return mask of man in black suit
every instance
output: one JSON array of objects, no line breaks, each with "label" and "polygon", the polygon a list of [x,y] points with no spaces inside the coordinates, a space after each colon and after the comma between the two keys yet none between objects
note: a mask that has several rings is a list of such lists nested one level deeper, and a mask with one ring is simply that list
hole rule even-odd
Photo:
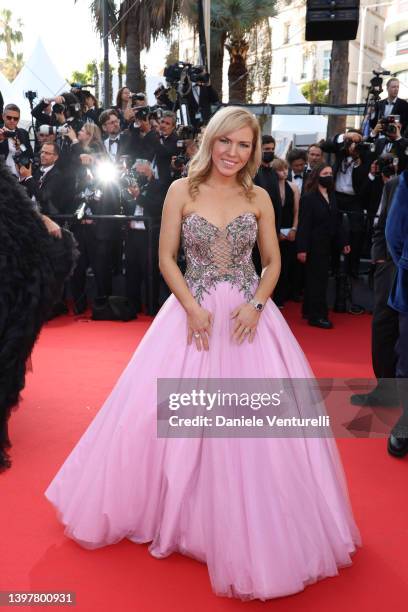
[{"label": "man in black suit", "polygon": [[127,135],[121,131],[119,113],[113,109],[107,109],[100,114],[99,121],[104,135],[103,140],[106,151],[110,158],[114,162],[119,161],[120,156],[128,154],[127,147],[128,140]]},{"label": "man in black suit", "polygon": [[288,180],[295,183],[298,188],[302,196],[305,188],[306,179],[310,170],[307,169],[307,155],[305,151],[301,149],[294,148],[288,153],[287,159],[289,166]]},{"label": "man in black suit", "polygon": [[219,103],[219,97],[216,91],[208,81],[208,83],[202,82],[192,83],[191,90],[187,97],[191,125],[198,127],[208,123],[212,113],[211,110],[211,105]]},{"label": "man in black suit", "polygon": [[398,165],[397,169],[398,175],[408,167],[408,138],[401,136],[401,123],[397,122],[386,125],[383,130],[383,127],[380,121],[372,131],[370,136],[367,140],[375,143],[374,155],[378,158],[388,155],[392,155],[393,157],[398,159]]},{"label": "man in black suit", "polygon": [[355,394],[351,396],[351,403],[355,405],[370,406],[389,406],[398,405],[398,395],[395,382],[397,357],[395,352],[395,348],[399,333],[398,312],[388,305],[388,300],[395,277],[395,266],[387,247],[385,232],[386,221],[400,177],[389,178],[383,177],[385,182],[382,196],[377,214],[379,215],[374,225],[371,255],[372,261],[375,266],[374,279],[374,303],[372,325],[372,363],[377,382],[376,388],[368,394]]},{"label": "man in black suit", "polygon": [[66,200],[64,196],[66,192],[63,176],[56,165],[59,158],[59,151],[58,146],[54,143],[44,143],[41,149],[40,158],[41,164],[40,169],[32,174],[31,165],[28,169],[23,166],[19,168],[20,179],[30,198],[35,199],[42,213],[48,215],[62,214],[66,212]]},{"label": "man in black suit", "polygon": [[[3,116],[4,127],[0,129],[0,154],[4,159],[11,172],[18,177],[18,172],[14,163],[13,156],[20,150],[26,150],[28,154],[32,159],[34,155],[29,138],[28,132],[22,128],[18,128],[18,124],[20,119],[20,110],[18,106],[14,104],[8,104],[4,107]],[[10,133],[15,134],[10,137]]]},{"label": "man in black suit", "polygon": [[164,111],[159,121],[159,135],[156,139],[154,150],[153,168],[156,175],[166,193],[173,179],[172,174],[172,157],[178,155],[178,149],[177,145],[178,137],[176,131],[176,115],[171,111]]},{"label": "man in black suit", "polygon": [[[360,258],[363,243],[364,231],[364,221],[363,210],[365,206],[362,200],[361,193],[366,183],[370,168],[371,153],[362,149],[361,144],[363,140],[362,134],[357,130],[352,129],[344,134],[337,134],[334,139],[321,142],[322,151],[335,154],[334,174],[335,178],[335,192],[338,209],[342,212],[347,212],[350,229],[350,239],[351,253],[346,258],[346,271],[354,277],[358,277]],[[336,269],[338,262],[338,258],[334,257],[333,265]]]},{"label": "man in black suit", "polygon": [[387,81],[386,88],[387,86],[387,98],[378,102],[376,105],[375,110],[370,120],[370,126],[373,130],[381,119],[390,115],[399,115],[402,128],[401,129],[402,133],[404,133],[408,126],[408,102],[398,97],[399,89],[399,80],[393,77]]},{"label": "man in black suit", "polygon": [[255,184],[265,189],[268,193],[271,199],[274,208],[275,216],[275,223],[277,233],[279,236],[281,211],[281,199],[278,178],[276,171],[272,167],[272,163],[275,157],[275,152],[276,142],[272,135],[262,135],[262,161],[254,180]]}]

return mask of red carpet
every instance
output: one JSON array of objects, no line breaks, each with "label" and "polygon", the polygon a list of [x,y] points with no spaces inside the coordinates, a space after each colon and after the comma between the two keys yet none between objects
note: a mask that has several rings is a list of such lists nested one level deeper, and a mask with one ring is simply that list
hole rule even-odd
[{"label": "red carpet", "polygon": [[[206,566],[177,554],[163,560],[153,559],[146,547],[125,542],[92,552],[84,550],[63,536],[63,531],[43,493],[53,476],[100,406],[150,323],[147,317],[131,323],[104,323],[66,317],[51,322],[43,331],[33,355],[33,374],[29,373],[23,401],[11,421],[13,468],[0,476],[0,591],[74,591],[77,598],[76,610],[83,612],[173,611],[182,612],[257,610],[326,612],[352,610],[375,612],[395,607],[405,610],[408,592],[407,547],[408,461],[391,459],[386,453],[385,440],[340,440],[339,445],[348,479],[355,516],[363,536],[363,548],[355,554],[353,567],[341,570],[339,577],[322,581],[293,596],[267,602],[244,602],[219,598],[211,592]],[[370,377],[370,316],[334,315],[335,330],[329,331],[310,328],[299,318],[299,305],[290,305],[284,312],[318,376]],[[18,609],[50,610],[49,606],[32,607],[25,606]]]}]

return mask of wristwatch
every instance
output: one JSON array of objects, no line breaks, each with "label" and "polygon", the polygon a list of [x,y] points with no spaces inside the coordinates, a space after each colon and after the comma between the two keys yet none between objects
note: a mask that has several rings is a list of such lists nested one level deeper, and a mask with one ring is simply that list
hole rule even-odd
[{"label": "wristwatch", "polygon": [[252,299],[248,302],[259,312],[260,312],[263,310],[264,306],[265,305],[260,302],[258,302],[254,299]]}]

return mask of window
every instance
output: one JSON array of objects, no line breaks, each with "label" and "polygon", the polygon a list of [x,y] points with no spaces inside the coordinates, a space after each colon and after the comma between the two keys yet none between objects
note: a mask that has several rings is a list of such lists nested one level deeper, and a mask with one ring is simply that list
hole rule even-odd
[{"label": "window", "polygon": [[378,25],[375,25],[373,29],[373,46],[378,46],[378,40],[379,30]]},{"label": "window", "polygon": [[283,60],[283,72],[282,81],[285,82],[288,80],[287,73],[287,60],[286,56]]},{"label": "window", "polygon": [[330,76],[330,68],[331,50],[325,50],[323,53],[323,72],[322,76],[324,80],[328,80]]},{"label": "window", "polygon": [[302,68],[301,77],[300,77],[302,80],[307,78],[308,72],[308,57],[305,53],[303,56],[302,63]]},{"label": "window", "polygon": [[286,23],[285,25],[284,23],[284,39],[283,44],[288,44],[290,40],[290,23]]}]

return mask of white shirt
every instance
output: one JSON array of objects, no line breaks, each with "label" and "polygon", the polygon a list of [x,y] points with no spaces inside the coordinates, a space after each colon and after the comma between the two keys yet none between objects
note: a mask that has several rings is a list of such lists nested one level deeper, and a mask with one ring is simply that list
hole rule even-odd
[{"label": "white shirt", "polygon": [[41,169],[42,175],[40,179],[40,183],[41,185],[47,173],[54,168],[55,164],[50,165],[52,166],[46,166],[48,167],[41,166],[40,171]]},{"label": "white shirt", "polygon": [[[112,161],[116,161],[117,151],[118,153],[119,138],[119,134],[113,138],[109,137],[104,141],[104,145],[108,154]],[[112,141],[117,139],[117,142],[112,142],[111,146],[110,143],[111,139]]]},{"label": "white shirt", "polygon": [[[139,221],[133,220],[129,224],[132,229],[140,229],[144,230],[146,229],[145,225],[143,221]],[[137,204],[136,204],[134,213],[134,216],[143,216],[144,212],[144,211],[143,207]]]},{"label": "white shirt", "polygon": [[397,99],[397,97],[391,101],[388,99],[387,99],[384,111],[384,117],[387,117],[392,114],[393,107]]},{"label": "white shirt", "polygon": [[12,138],[8,138],[8,144],[9,152],[6,160],[6,164],[9,168],[12,173],[19,178],[19,174],[14,161],[13,158],[16,152],[15,140]]},{"label": "white shirt", "polygon": [[335,187],[335,191],[349,195],[355,195],[352,182],[352,176],[353,170],[356,166],[356,162],[353,162],[352,156],[348,156],[347,158],[343,160],[338,170],[336,178]]}]

